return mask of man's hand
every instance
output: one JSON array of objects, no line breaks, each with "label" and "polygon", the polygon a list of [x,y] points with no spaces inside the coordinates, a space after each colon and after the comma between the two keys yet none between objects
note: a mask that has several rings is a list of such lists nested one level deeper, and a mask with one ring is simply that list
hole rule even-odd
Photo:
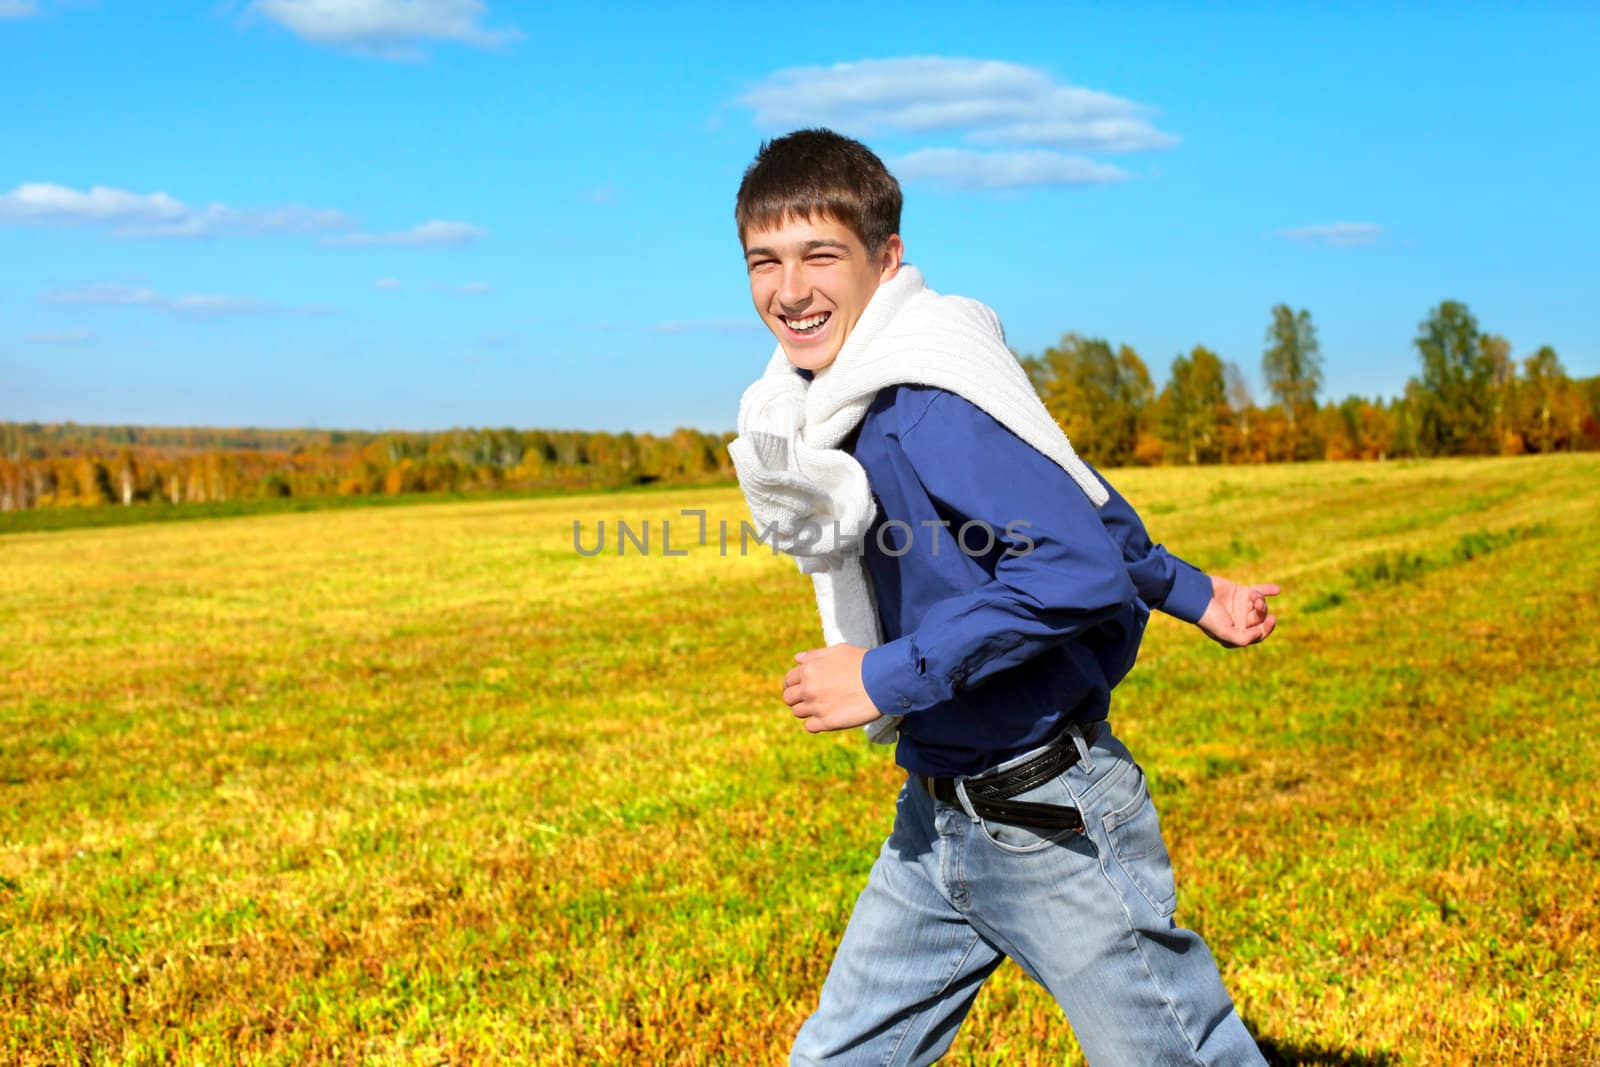
[{"label": "man's hand", "polygon": [[1277,584],[1242,586],[1226,578],[1212,576],[1213,596],[1197,625],[1214,640],[1227,647],[1242,647],[1263,641],[1275,628],[1276,616],[1270,613],[1266,598],[1281,593]]},{"label": "man's hand", "polygon": [[882,715],[865,691],[861,673],[861,666],[866,649],[842,643],[795,654],[798,666],[788,672],[783,682],[783,698],[810,733],[859,727],[878,718]]}]

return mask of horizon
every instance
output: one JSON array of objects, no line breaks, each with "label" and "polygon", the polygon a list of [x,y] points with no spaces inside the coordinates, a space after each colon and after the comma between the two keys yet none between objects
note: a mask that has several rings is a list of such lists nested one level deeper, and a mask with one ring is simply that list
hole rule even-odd
[{"label": "horizon", "polygon": [[[1323,401],[1396,398],[1417,370],[1416,326],[1444,299],[1466,302],[1484,332],[1508,337],[1517,362],[1548,343],[1574,379],[1600,375],[1600,318],[1594,315],[1596,225],[1587,186],[1600,136],[1580,120],[1600,103],[1600,77],[1585,60],[1600,14],[1577,6],[1393,12],[1370,6],[1291,12],[1256,6],[1200,13],[1151,4],[1000,13],[978,24],[922,6],[920,19],[848,7],[856,35],[815,42],[804,61],[758,21],[644,8],[543,11],[465,0],[376,1],[345,11],[338,0],[203,4],[161,19],[77,0],[0,1],[0,60],[44,105],[7,115],[8,162],[0,167],[0,421],[83,425],[424,433],[489,427],[596,433],[731,432],[741,394],[776,347],[751,307],[731,215],[739,177],[763,138],[818,123],[864,139],[905,187],[904,240],[932,287],[993,305],[1017,353],[1036,356],[1070,331],[1135,348],[1159,389],[1174,357],[1202,344],[1241,369],[1262,407],[1260,351],[1273,304],[1309,310],[1324,353]],[[1418,62],[1419,41],[1449,65]]]}]

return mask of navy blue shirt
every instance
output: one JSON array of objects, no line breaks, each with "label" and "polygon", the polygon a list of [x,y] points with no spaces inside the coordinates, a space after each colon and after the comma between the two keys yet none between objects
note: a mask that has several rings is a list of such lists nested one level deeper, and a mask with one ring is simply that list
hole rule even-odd
[{"label": "navy blue shirt", "polygon": [[865,468],[879,510],[863,550],[886,643],[865,654],[861,672],[868,695],[881,712],[904,715],[896,759],[907,770],[937,776],[975,773],[1050,739],[1072,720],[1091,722],[1107,716],[1111,689],[1133,665],[1151,608],[1197,621],[1212,596],[1207,576],[1152,543],[1136,513],[1113,488],[1109,502],[1098,510],[1066,472],[968,400],[942,389],[900,384],[880,391],[845,446]]}]

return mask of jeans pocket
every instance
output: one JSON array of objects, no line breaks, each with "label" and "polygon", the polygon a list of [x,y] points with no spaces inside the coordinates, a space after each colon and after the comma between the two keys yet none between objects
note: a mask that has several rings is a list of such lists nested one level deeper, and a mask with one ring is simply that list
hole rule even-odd
[{"label": "jeans pocket", "polygon": [[1176,887],[1169,854],[1162,837],[1157,813],[1149,794],[1147,781],[1141,769],[1134,765],[1133,774],[1136,779],[1131,799],[1102,816],[1102,824],[1116,861],[1134,887],[1161,918],[1170,918],[1176,910]]},{"label": "jeans pocket", "polygon": [[[979,824],[984,837],[999,850],[1014,854],[1025,854],[1042,850],[1077,835],[1079,831],[1069,828],[1033,827],[1002,822],[989,818],[980,818]],[[1060,774],[1045,782],[1008,800],[1077,808],[1077,802]]]}]

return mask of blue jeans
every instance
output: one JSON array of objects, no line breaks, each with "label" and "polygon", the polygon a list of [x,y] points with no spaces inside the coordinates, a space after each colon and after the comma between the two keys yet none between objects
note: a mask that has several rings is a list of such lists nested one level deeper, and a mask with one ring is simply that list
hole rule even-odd
[{"label": "blue jeans", "polygon": [[[1059,776],[1013,799],[1079,807],[1087,830],[1037,830],[975,818],[959,787],[960,806],[935,802],[913,775],[899,793],[895,823],[859,898],[823,988],[818,1009],[801,1027],[790,1064],[910,1065],[932,1063],[946,1052],[985,978],[1008,956],[1058,1000],[1092,1067],[1194,1064],[1266,1064],[1225,991],[1214,961],[1200,936],[1173,923],[1176,898],[1172,869],[1142,770],[1105,722],[1070,728],[1082,758]],[[996,774],[1036,753],[1026,753],[975,778]]]}]

